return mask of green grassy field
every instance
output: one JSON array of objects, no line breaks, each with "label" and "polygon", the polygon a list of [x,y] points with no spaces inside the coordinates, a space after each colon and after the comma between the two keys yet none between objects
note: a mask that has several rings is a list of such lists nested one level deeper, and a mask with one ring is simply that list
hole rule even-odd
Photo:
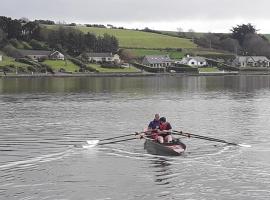
[{"label": "green grassy field", "polygon": [[120,69],[121,68],[117,69],[113,69],[103,68],[99,65],[97,64],[90,64],[88,65],[94,68],[100,72],[115,73],[125,73],[136,72],[140,72],[140,70],[136,68],[131,66],[126,68]]},{"label": "green grassy field", "polygon": [[218,68],[214,67],[205,67],[203,68],[199,68],[199,72],[216,72],[220,71]]},{"label": "green grassy field", "polygon": [[7,56],[3,56],[3,60],[1,61],[0,62],[0,67],[8,66],[12,65],[16,67],[25,67],[28,65],[23,63],[17,62],[16,63],[15,59]]},{"label": "green grassy field", "polygon": [[138,57],[142,57],[146,55],[169,55],[170,57],[170,58],[174,59],[178,59],[183,57],[184,56],[184,52],[180,51],[172,50],[160,50],[144,49],[129,49],[129,51],[131,51],[134,56]]},{"label": "green grassy field", "polygon": [[[184,35],[188,37],[192,37],[192,36],[196,38],[202,37],[205,33],[197,32],[191,32],[193,33],[187,32],[183,32],[182,35]],[[174,31],[160,31],[160,32],[170,35],[174,36],[178,36],[179,35],[178,32]]]},{"label": "green grassy field", "polygon": [[74,64],[70,61],[66,60],[68,61],[60,60],[46,60],[42,63],[49,65],[55,72],[58,72],[61,68],[65,69],[66,72],[72,72],[79,71],[79,66],[78,66]]},{"label": "green grassy field", "polygon": [[[98,35],[102,35],[105,33],[112,35],[114,35],[119,41],[119,46],[123,48],[159,48],[163,49],[168,48],[196,48],[197,46],[191,40],[183,38],[179,38],[165,35],[145,32],[133,30],[115,29],[99,28],[91,27],[79,26],[74,27],[80,30],[85,33],[89,32]],[[46,26],[51,29],[57,28],[57,26],[55,25]]]},{"label": "green grassy field", "polygon": [[263,34],[266,38],[270,41],[270,34]]}]

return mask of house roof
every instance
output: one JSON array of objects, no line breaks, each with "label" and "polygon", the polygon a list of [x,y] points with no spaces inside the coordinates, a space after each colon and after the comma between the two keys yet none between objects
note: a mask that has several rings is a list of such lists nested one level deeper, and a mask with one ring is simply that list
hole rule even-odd
[{"label": "house roof", "polygon": [[168,62],[172,62],[172,61],[168,55],[148,55],[144,57],[144,62],[146,62],[150,64],[156,64]]},{"label": "house roof", "polygon": [[197,61],[198,62],[206,62],[205,58],[197,56],[195,57],[188,57],[188,61],[192,60],[193,59]]},{"label": "house roof", "polygon": [[19,53],[23,56],[35,55],[39,55],[40,57],[40,55],[49,56],[53,51],[37,50],[30,50],[18,49]]},{"label": "house roof", "polygon": [[98,53],[92,52],[91,53],[87,53],[85,54],[89,57],[113,57],[112,53]]},{"label": "house roof", "polygon": [[50,56],[54,56],[55,54],[58,55],[59,54],[65,56],[63,54],[58,51],[53,51],[55,52],[51,52]]},{"label": "house roof", "polygon": [[252,62],[265,61],[270,62],[270,61],[267,57],[263,56],[239,56],[237,57],[236,57],[235,61],[240,63],[243,62]]}]

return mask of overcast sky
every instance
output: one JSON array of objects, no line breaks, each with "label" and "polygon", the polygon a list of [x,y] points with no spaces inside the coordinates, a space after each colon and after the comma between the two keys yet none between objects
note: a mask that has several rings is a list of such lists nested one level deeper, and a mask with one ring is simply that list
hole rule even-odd
[{"label": "overcast sky", "polygon": [[255,1],[243,0],[156,0],[1,0],[0,11],[0,15],[15,18],[25,17],[31,19],[49,19],[56,22],[60,21],[80,23],[91,23],[112,24],[116,26],[123,26],[127,28],[142,28],[147,27],[159,30],[169,30],[176,31],[179,26],[186,31],[191,28],[197,32],[229,32],[232,27],[238,24],[249,23],[253,24],[258,29],[260,33],[270,33],[270,0],[257,0]]}]

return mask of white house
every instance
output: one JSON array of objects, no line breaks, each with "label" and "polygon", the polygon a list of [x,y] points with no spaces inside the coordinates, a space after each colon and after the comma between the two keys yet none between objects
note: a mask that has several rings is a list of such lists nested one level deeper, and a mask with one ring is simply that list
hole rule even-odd
[{"label": "white house", "polygon": [[17,58],[21,58],[26,57],[30,58],[34,60],[39,60],[43,58],[59,60],[64,60],[64,55],[58,51],[53,51],[37,50],[18,50],[20,55],[17,56]]},{"label": "white house", "polygon": [[49,56],[50,59],[57,60],[64,60],[65,58],[65,56],[61,53],[59,51],[56,51],[52,52]]},{"label": "white house", "polygon": [[205,58],[197,56],[196,57],[192,57],[186,56],[188,57],[184,57],[180,62],[182,64],[183,64],[196,67],[200,67],[207,66],[207,60],[206,62]]},{"label": "white house", "polygon": [[120,63],[121,61],[119,55],[115,54],[114,55],[111,53],[86,53],[86,57],[87,56],[89,62],[113,62]]},{"label": "white house", "polygon": [[270,60],[268,59],[264,56],[237,56],[233,62],[232,65],[235,67],[269,67],[270,65]]},{"label": "white house", "polygon": [[173,62],[170,58],[169,55],[148,55],[144,57],[142,63],[144,65],[151,67],[159,68],[163,68],[171,66]]}]

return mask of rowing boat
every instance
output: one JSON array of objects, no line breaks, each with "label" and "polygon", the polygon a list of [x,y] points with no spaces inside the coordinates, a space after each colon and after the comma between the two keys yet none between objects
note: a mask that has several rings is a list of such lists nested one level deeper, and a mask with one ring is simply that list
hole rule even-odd
[{"label": "rowing boat", "polygon": [[162,143],[164,144],[159,143],[154,140],[147,138],[145,138],[144,149],[146,149],[148,153],[156,155],[169,156],[178,156],[182,154],[185,150],[186,149],[186,145],[179,140],[178,139],[174,139],[171,143]]}]

